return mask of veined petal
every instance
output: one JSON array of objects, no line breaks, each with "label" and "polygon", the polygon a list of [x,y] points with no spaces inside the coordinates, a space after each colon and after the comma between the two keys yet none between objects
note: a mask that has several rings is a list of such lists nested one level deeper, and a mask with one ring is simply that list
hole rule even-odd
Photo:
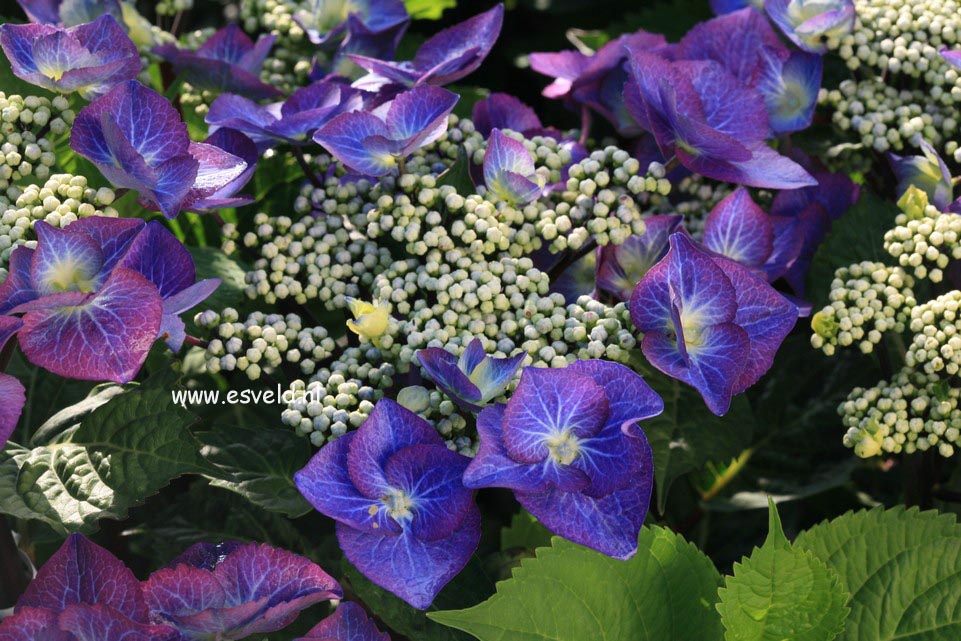
[{"label": "veined petal", "polygon": [[333,614],[322,621],[297,641],[390,641],[390,637],[385,633],[380,632],[375,624],[367,615],[361,606],[352,602],[342,602],[335,610]]},{"label": "veined petal", "polygon": [[767,214],[752,200],[748,191],[741,187],[716,205],[705,221],[703,243],[710,250],[750,267],[761,267],[773,252],[774,236],[773,226]]},{"label": "veined petal", "polygon": [[134,271],[118,267],[97,293],[80,303],[30,312],[24,316],[24,326],[19,335],[20,347],[31,362],[63,377],[85,380],[108,380],[120,383],[127,383],[136,376],[158,334],[162,315],[161,298],[155,286]]},{"label": "veined petal", "polygon": [[99,275],[104,262],[104,254],[93,238],[77,231],[56,228],[43,221],[38,221],[34,227],[38,240],[37,248],[33,255],[31,265],[31,280],[39,296],[70,291],[77,291],[87,293],[94,291],[99,284]]},{"label": "veined petal", "polygon": [[470,559],[476,549],[480,539],[480,512],[474,506],[457,530],[447,538],[434,541],[424,541],[407,532],[399,536],[382,536],[353,529],[341,523],[337,524],[337,536],[341,547],[350,562],[374,583],[391,592],[417,609],[426,609],[445,585],[460,572]]}]

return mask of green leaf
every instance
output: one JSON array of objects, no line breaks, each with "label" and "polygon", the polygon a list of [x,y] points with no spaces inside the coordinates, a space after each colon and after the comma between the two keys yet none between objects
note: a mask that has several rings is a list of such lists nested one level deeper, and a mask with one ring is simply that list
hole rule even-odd
[{"label": "green leaf", "polygon": [[86,398],[59,411],[39,426],[29,442],[33,446],[46,444],[63,432],[78,425],[88,415],[117,396],[131,388],[110,383],[95,387]]},{"label": "green leaf", "polygon": [[224,254],[220,249],[211,247],[188,247],[194,260],[197,273],[197,280],[212,278],[219,278],[222,282],[215,292],[202,303],[204,309],[221,310],[235,305],[244,299],[245,279],[245,269],[240,263]]},{"label": "green leaf", "polygon": [[696,390],[675,380],[659,374],[649,374],[644,378],[665,402],[665,410],[660,416],[643,421],[641,425],[652,449],[653,455],[658,509],[663,512],[669,490],[676,479],[701,468],[709,462],[727,463],[749,447],[754,429],[754,420],[747,400],[742,394],[733,400],[730,411],[721,418],[710,412]]},{"label": "green leaf", "polygon": [[209,432],[198,433],[198,437],[204,445],[202,455],[219,470],[220,474],[209,476],[212,486],[224,488],[241,495],[259,507],[295,518],[310,511],[311,507],[301,495],[293,483],[293,474],[305,466],[310,459],[311,449],[308,440],[288,429],[276,428],[253,428],[217,425]]},{"label": "green leaf", "polygon": [[414,20],[439,20],[446,9],[453,8],[457,6],[457,0],[403,0],[408,12]]},{"label": "green leaf", "polygon": [[843,628],[848,609],[845,605],[848,597],[836,573],[809,552],[793,548],[785,536],[774,502],[769,500],[769,534],[763,546],[755,549],[751,556],[734,565],[734,576],[727,577],[725,586],[719,590],[720,601],[717,607],[726,630],[725,639],[731,641],[832,641]]},{"label": "green leaf", "polygon": [[457,159],[452,165],[437,178],[436,185],[438,188],[444,185],[449,185],[455,188],[458,194],[473,194],[476,190],[470,174],[470,165],[471,161],[468,157],[465,148],[462,146],[457,149]]},{"label": "green leaf", "polygon": [[820,524],[798,536],[794,547],[807,550],[837,572],[850,597],[850,613],[843,633],[838,639],[846,641],[953,641],[961,637],[961,527],[953,516],[898,507],[890,510],[877,509],[848,513],[834,520]]},{"label": "green leaf", "polygon": [[12,444],[8,455],[0,460],[0,509],[17,517],[44,521],[61,534],[94,531],[100,518],[124,518],[128,510],[182,474],[209,471],[210,467],[199,454],[200,445],[187,428],[195,420],[193,415],[173,405],[168,389],[134,390],[121,395],[90,413],[79,426],[60,435],[57,441],[31,450]]},{"label": "green leaf", "polygon": [[501,536],[501,551],[507,551],[517,549],[525,549],[532,550],[538,547],[545,547],[551,545],[552,533],[534,517],[526,511],[521,511],[513,516],[510,526],[502,529]]},{"label": "green leaf", "polygon": [[885,232],[894,226],[894,219],[900,211],[893,202],[887,201],[862,188],[861,196],[858,202],[840,218],[833,222],[830,232],[815,254],[807,278],[809,286],[808,299],[814,303],[816,309],[827,303],[831,283],[838,268],[865,261],[880,261],[889,264],[896,264],[894,260],[883,248],[883,239]]},{"label": "green leaf", "polygon": [[721,621],[714,609],[720,576],[711,561],[692,545],[668,530],[658,527],[642,529],[637,553],[630,561],[619,561],[556,537],[551,548],[537,549],[536,557],[523,560],[511,579],[498,584],[496,594],[484,603],[465,610],[430,613],[429,618],[470,633],[482,641],[576,641],[599,640],[660,641],[719,641],[722,637]]},{"label": "green leaf", "polygon": [[[344,558],[343,565],[345,577],[350,586],[370,609],[392,629],[408,638],[418,641],[471,641],[469,635],[431,620],[423,612],[414,608],[391,593],[372,583]],[[475,555],[465,567],[437,596],[427,612],[466,607],[478,603],[490,596],[494,589],[493,581],[487,576],[480,562]]]}]

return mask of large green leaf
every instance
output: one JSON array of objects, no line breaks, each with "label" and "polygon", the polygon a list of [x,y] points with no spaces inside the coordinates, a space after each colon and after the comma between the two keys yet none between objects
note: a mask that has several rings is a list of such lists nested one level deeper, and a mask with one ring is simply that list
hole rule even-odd
[{"label": "large green leaf", "polygon": [[138,504],[176,477],[186,473],[208,471],[210,467],[199,454],[200,446],[187,427],[195,420],[192,414],[173,405],[168,389],[134,390],[121,395],[90,413],[78,426],[61,434],[56,441],[30,450],[11,443],[0,464],[0,510],[21,518],[41,520],[62,534],[79,531],[88,532],[95,529],[100,518],[123,518],[130,507]]},{"label": "large green leaf", "polygon": [[444,624],[470,633],[482,641],[579,641],[607,639],[613,641],[720,641],[723,629],[715,608],[719,576],[711,561],[692,545],[668,530],[658,527],[642,529],[637,554],[629,561],[615,560],[594,551],[555,537],[551,548],[538,548],[536,557],[523,560],[511,579],[498,584],[497,593],[483,604],[464,610],[430,613],[429,617]]},{"label": "large green leaf", "polygon": [[675,380],[659,374],[645,375],[646,380],[665,402],[665,410],[660,416],[641,422],[642,427],[653,451],[658,510],[663,511],[670,487],[677,478],[701,468],[708,462],[726,463],[737,456],[750,445],[754,427],[754,419],[747,401],[742,395],[735,398],[728,413],[720,418],[709,411],[697,391]]},{"label": "large green leaf", "polygon": [[719,590],[720,601],[717,608],[721,615],[727,641],[831,641],[843,628],[848,609],[845,605],[848,595],[840,583],[837,574],[809,552],[792,546],[785,536],[774,503],[769,503],[769,534],[763,546],[754,550],[751,556],[734,565],[734,576],[726,578],[725,586]]},{"label": "large green leaf", "polygon": [[844,632],[839,638],[845,641],[955,641],[961,637],[961,527],[953,516],[902,508],[888,510],[878,509],[850,513],[815,527],[799,535],[794,546],[809,551],[836,571],[850,596],[850,611]]},{"label": "large green leaf", "polygon": [[309,512],[311,507],[300,494],[293,482],[293,474],[305,466],[312,454],[308,440],[288,429],[276,428],[252,428],[220,425],[208,432],[199,433],[198,437],[204,445],[202,452],[205,458],[219,469],[220,474],[210,476],[212,485],[238,493],[259,507],[295,518]]}]

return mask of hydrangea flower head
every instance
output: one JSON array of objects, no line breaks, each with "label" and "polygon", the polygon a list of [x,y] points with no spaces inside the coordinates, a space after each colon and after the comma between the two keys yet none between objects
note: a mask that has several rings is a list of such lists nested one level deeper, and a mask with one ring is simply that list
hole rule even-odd
[{"label": "hydrangea flower head", "polygon": [[637,422],[663,412],[663,402],[637,373],[619,364],[597,360],[582,360],[560,369],[525,368],[520,383],[507,405],[499,404],[485,408],[478,417],[480,449],[463,476],[467,487],[505,487],[513,490],[519,502],[552,532],[618,559],[628,559],[637,551],[637,538],[648,509],[653,479],[653,462],[647,441]]},{"label": "hydrangea flower head", "polygon": [[764,143],[770,131],[765,103],[759,92],[744,84],[718,63],[708,60],[671,62],[653,54],[632,50],[630,62],[631,81],[624,91],[628,109],[641,126],[654,134],[657,144],[665,158],[675,157],[687,168],[702,175],[724,181],[758,187],[792,189],[815,184],[814,180],[801,166],[774,151]]},{"label": "hydrangea flower head", "polygon": [[488,189],[496,195],[498,199],[503,200],[513,205],[524,205],[536,199],[542,193],[542,187],[536,174],[533,157],[523,143],[506,135],[496,128],[491,133],[488,146],[485,152],[483,166],[484,181]]},{"label": "hydrangea flower head", "polygon": [[477,69],[490,52],[501,30],[504,10],[503,4],[498,4],[493,8],[437,33],[421,45],[412,61],[394,62],[361,55],[349,54],[350,59],[377,78],[362,80],[366,85],[374,81],[410,86],[421,84],[444,85],[463,78]]},{"label": "hydrangea flower head", "polygon": [[906,192],[910,186],[915,186],[927,193],[929,201],[941,211],[947,211],[952,201],[953,193],[953,180],[949,169],[944,161],[934,148],[927,141],[921,140],[920,144],[923,154],[919,156],[901,156],[891,153],[887,154],[898,182],[896,192],[899,197]]},{"label": "hydrangea flower head", "polygon": [[599,248],[595,279],[598,288],[611,294],[624,301],[629,299],[637,284],[651,268],[661,260],[669,250],[669,236],[682,227],[683,215],[655,215],[644,219],[646,229],[643,235],[632,235],[623,243],[619,245],[610,244]]},{"label": "hydrangea flower head", "polygon": [[440,389],[459,405],[470,411],[478,412],[493,399],[503,394],[514,375],[521,366],[526,355],[522,352],[510,358],[494,358],[486,355],[481,340],[475,337],[459,357],[444,349],[435,347],[423,349],[417,352],[418,360],[429,376]]},{"label": "hydrangea flower head", "polygon": [[372,581],[419,609],[427,608],[440,590],[465,566],[478,545],[480,534],[480,516],[471,492],[460,480],[470,459],[448,449],[432,425],[390,399],[380,400],[366,421],[357,429],[324,446],[303,469],[295,474],[295,483],[301,493],[319,511],[337,521],[337,538],[348,560]]},{"label": "hydrangea flower head", "polygon": [[106,550],[94,544],[82,536],[76,534],[71,536],[40,570],[17,602],[14,615],[0,622],[0,641],[101,641],[105,639],[121,639],[132,641],[174,641],[178,636],[174,628],[149,624],[149,612],[139,583],[131,571]]},{"label": "hydrangea flower head", "polygon": [[104,15],[93,22],[68,28],[55,27],[44,24],[0,24],[0,44],[11,64],[13,73],[21,79],[52,91],[66,93],[77,92],[86,99],[91,100],[98,97],[118,83],[136,78],[141,68],[139,53],[122,28],[112,16]]},{"label": "hydrangea flower head", "polygon": [[829,41],[850,33],[854,27],[856,16],[853,0],[766,0],[764,7],[771,19],[791,41],[804,50],[816,53],[823,53],[827,51]]},{"label": "hydrangea flower head", "polygon": [[[13,434],[25,403],[25,390],[22,384],[14,377],[8,374],[0,373],[0,407],[5,408],[0,420],[0,450],[2,450],[5,444]],[[11,316],[0,316],[0,353],[9,339],[22,327],[22,320]]]},{"label": "hydrangea flower head", "polygon": [[142,204],[159,210],[172,219],[183,209],[189,209],[199,200],[233,182],[247,169],[247,162],[211,144],[192,142],[176,109],[161,95],[135,81],[128,81],[114,87],[105,95],[83,108],[76,117],[70,139],[71,148],[94,163],[115,186],[137,190]]},{"label": "hydrangea flower head", "polygon": [[261,36],[255,44],[237,25],[232,24],[217,31],[194,52],[179,49],[176,45],[168,44],[155,47],[154,52],[171,63],[175,71],[194,87],[215,91],[239,93],[254,99],[270,98],[281,94],[279,90],[261,81],[259,77],[260,70],[277,36],[271,35]]},{"label": "hydrangea flower head", "polygon": [[778,134],[804,129],[811,124],[821,82],[823,62],[820,56],[803,52],[792,52],[784,45],[764,15],[752,6],[723,15],[695,26],[682,39],[674,52],[674,58],[680,60],[712,60],[722,65],[744,84],[759,91],[765,102],[771,129]]},{"label": "hydrangea flower head", "polygon": [[798,316],[797,308],[752,271],[729,259],[709,253],[684,234],[676,233],[670,237],[670,252],[640,282],[630,300],[631,318],[637,329],[644,333],[641,349],[651,364],[666,374],[690,385],[700,392],[710,410],[719,416],[726,413],[733,397],[755,383],[770,367],[780,343],[793,327]]},{"label": "hydrangea flower head", "polygon": [[351,170],[364,175],[375,176],[384,175],[415,150],[436,140],[447,130],[449,115],[458,99],[457,95],[439,87],[420,85],[399,95],[393,100],[382,105],[372,112],[355,111],[339,115],[319,129],[314,135],[314,139]]},{"label": "hydrangea flower head", "polygon": [[344,84],[328,81],[319,81],[295,91],[283,102],[262,106],[244,96],[233,94],[223,94],[214,101],[206,117],[206,123],[218,127],[228,127],[243,132],[262,147],[266,147],[275,141],[303,144],[320,127],[338,115],[360,109],[363,101],[359,92]]},{"label": "hydrangea flower head", "polygon": [[784,275],[797,259],[803,247],[804,236],[796,219],[769,215],[752,200],[748,190],[739,188],[716,205],[705,220],[703,242],[706,248],[750,268],[772,282]]},{"label": "hydrangea flower head", "polygon": [[111,15],[119,22],[123,22],[123,13],[120,0],[16,0],[27,15],[31,22],[52,25],[60,25],[69,27],[91,22],[104,15]]},{"label": "hydrangea flower head", "polygon": [[259,543],[216,545],[202,543],[189,550],[167,567],[152,574],[142,587],[152,620],[176,628],[187,639],[205,640],[210,639],[236,640],[255,634],[263,634],[280,630],[294,621],[301,610],[320,602],[343,597],[339,584],[318,566],[305,558],[289,552]]},{"label": "hydrangea flower head", "polygon": [[38,241],[36,249],[20,246],[12,253],[8,277],[0,287],[0,314],[23,316],[18,338],[22,351],[31,362],[66,378],[128,382],[135,377],[157,337],[166,340],[172,349],[179,349],[185,337],[184,326],[178,315],[205,299],[220,283],[215,279],[195,283],[195,268],[189,253],[170,232],[157,222],[146,224],[142,220],[95,217],[78,220],[65,229],[57,229],[40,220],[35,225]]},{"label": "hydrangea flower head", "polygon": [[352,602],[342,602],[336,609],[333,614],[322,621],[297,641],[390,641],[390,635],[380,632],[375,624],[367,615],[361,606]]}]

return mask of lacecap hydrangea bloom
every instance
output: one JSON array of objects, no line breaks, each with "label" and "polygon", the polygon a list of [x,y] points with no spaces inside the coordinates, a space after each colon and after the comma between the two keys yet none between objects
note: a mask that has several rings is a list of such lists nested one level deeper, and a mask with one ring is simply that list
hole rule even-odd
[{"label": "lacecap hydrangea bloom", "polygon": [[345,84],[331,81],[319,81],[295,90],[285,101],[264,106],[242,95],[223,94],[214,101],[206,117],[206,123],[216,127],[228,127],[244,133],[262,148],[270,147],[279,142],[302,144],[309,141],[312,133],[338,115],[360,109],[363,104],[361,93]]},{"label": "lacecap hydrangea bloom", "polygon": [[539,197],[543,190],[540,178],[536,175],[534,161],[530,153],[522,142],[509,137],[495,128],[491,133],[483,164],[484,183],[489,191],[498,199],[513,205],[523,205]]},{"label": "lacecap hydrangea bloom", "polygon": [[175,628],[150,624],[150,614],[139,582],[130,570],[109,552],[80,535],[73,534],[39,571],[17,602],[13,615],[0,622],[0,641],[102,641],[106,639],[122,639],[126,641],[181,641]]},{"label": "lacecap hydrangea bloom", "polygon": [[785,35],[800,48],[817,53],[823,53],[828,50],[830,41],[836,41],[853,30],[856,18],[855,6],[852,0],[766,0],[763,6],[773,22],[778,25]]},{"label": "lacecap hydrangea bloom", "polygon": [[222,192],[228,184],[240,188],[234,181],[246,171],[248,165],[243,159],[211,144],[192,142],[176,108],[160,94],[133,80],[118,85],[80,111],[71,132],[70,144],[72,149],[92,162],[114,186],[137,190],[143,205],[160,211],[169,218],[174,218],[182,209],[202,208],[204,200],[214,194],[226,195]]},{"label": "lacecap hydrangea bloom", "polygon": [[142,69],[138,51],[123,29],[111,15],[103,15],[93,22],[68,28],[39,24],[0,24],[0,44],[10,63],[14,74],[23,80],[52,91],[65,93],[78,92],[84,99],[92,100],[102,95],[115,85],[127,80],[134,80]]},{"label": "lacecap hydrangea bloom", "polygon": [[120,0],[16,0],[31,22],[53,25],[62,25],[68,27],[90,22],[102,15],[107,14],[112,16],[118,21],[122,20],[123,11]]},{"label": "lacecap hydrangea bloom", "polygon": [[618,300],[627,301],[640,281],[668,252],[670,235],[682,228],[684,219],[682,215],[659,214],[645,218],[646,231],[642,234],[629,236],[623,244],[605,246],[598,249],[595,279],[597,288],[615,296]]},{"label": "lacecap hydrangea bloom", "polygon": [[449,115],[460,97],[442,88],[425,85],[419,85],[370,112],[356,111],[341,114],[320,128],[313,136],[315,142],[321,145],[351,170],[364,175],[381,176],[389,172],[414,151],[438,139],[447,129]]},{"label": "lacecap hydrangea bloom", "polygon": [[178,315],[206,299],[220,283],[216,278],[197,282],[194,264],[188,250],[160,223],[138,220],[94,217],[78,220],[62,231],[38,220],[34,228],[39,238],[36,249],[20,246],[11,254],[10,274],[0,287],[0,315],[22,315],[22,326],[16,331],[20,347],[31,362],[63,377],[87,380],[106,380],[125,384],[136,376],[154,342],[161,337],[172,349],[179,350],[185,338],[184,326]]},{"label": "lacecap hydrangea bloom", "polygon": [[447,448],[438,432],[425,420],[391,400],[382,399],[361,427],[325,445],[305,468],[295,474],[295,485],[315,509],[337,521],[337,538],[348,560],[372,581],[419,609],[427,608],[440,590],[464,567],[480,542],[480,514],[471,492],[461,480],[470,459]]},{"label": "lacecap hydrangea bloom", "polygon": [[287,551],[256,543],[229,542],[221,544],[198,543],[165,568],[153,573],[143,585],[144,596],[153,621],[176,628],[186,640],[204,641],[209,639],[238,640],[254,634],[270,633],[286,627],[296,619],[300,611],[319,602],[342,598],[343,593],[338,583],[318,566],[307,559]]},{"label": "lacecap hydrangea bloom", "polygon": [[476,70],[488,55],[499,35],[502,26],[504,9],[503,4],[498,4],[493,8],[435,34],[421,45],[411,61],[390,61],[354,54],[348,54],[349,59],[371,73],[358,81],[359,86],[370,89],[392,84],[408,87],[421,84],[442,85],[457,81]]},{"label": "lacecap hydrangea bloom", "polygon": [[479,411],[492,400],[504,393],[511,380],[524,361],[526,354],[522,352],[510,358],[493,358],[486,354],[481,340],[474,338],[458,357],[445,349],[434,347],[427,348],[416,352],[419,362],[430,378],[440,389],[459,405],[470,411]]},{"label": "lacecap hydrangea bloom", "polygon": [[670,236],[670,249],[666,257],[646,274],[635,290],[630,301],[631,318],[636,328],[643,333],[642,351],[653,367],[698,389],[712,413],[723,415],[729,408],[732,397],[754,384],[771,366],[778,347],[794,326],[798,316],[798,307],[775,290],[760,276],[738,263],[704,249],[682,232]]},{"label": "lacecap hydrangea bloom", "polygon": [[280,91],[274,87],[261,81],[259,77],[260,70],[275,40],[275,35],[262,35],[255,44],[237,25],[227,25],[208,39],[195,51],[185,51],[174,45],[162,45],[155,48],[154,52],[171,63],[175,71],[195,88],[242,94],[253,99],[273,98],[280,95]]},{"label": "lacecap hydrangea bloom", "polygon": [[639,375],[623,365],[599,360],[579,360],[562,369],[526,367],[517,388],[506,405],[498,404],[485,408],[477,418],[480,447],[464,474],[464,484],[470,488],[501,487],[511,489],[521,504],[552,532],[618,559],[629,559],[637,550],[638,535],[647,513],[653,484],[653,461],[650,448],[638,422],[662,413],[664,402]]}]

